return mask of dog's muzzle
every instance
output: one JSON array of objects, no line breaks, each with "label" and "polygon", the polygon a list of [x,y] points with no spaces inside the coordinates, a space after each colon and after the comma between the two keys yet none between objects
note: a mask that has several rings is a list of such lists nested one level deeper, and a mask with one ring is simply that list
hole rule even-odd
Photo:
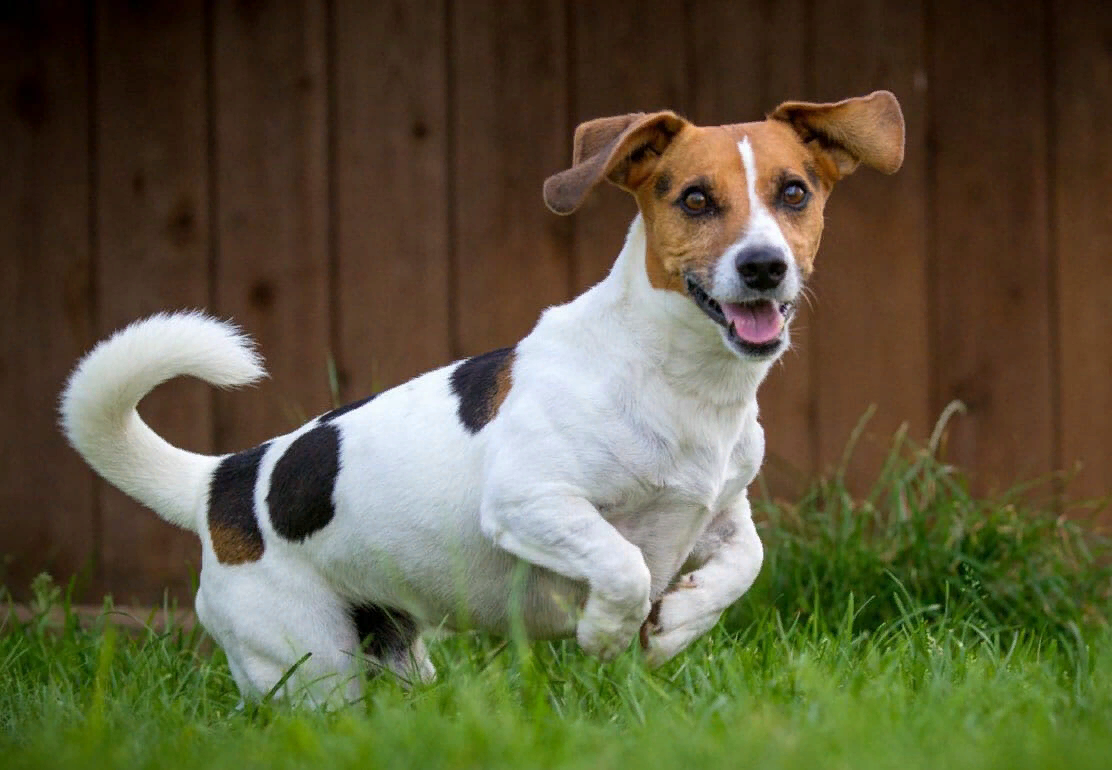
[{"label": "dog's muzzle", "polygon": [[[724,330],[728,343],[738,352],[750,357],[765,358],[778,353],[783,344],[785,328],[794,312],[795,302],[781,302],[768,298],[758,298],[741,302],[721,302],[712,298],[693,275],[689,274],[684,277],[687,292],[694,302],[713,321]],[[754,281],[765,281],[772,280],[768,275],[758,274]]]}]

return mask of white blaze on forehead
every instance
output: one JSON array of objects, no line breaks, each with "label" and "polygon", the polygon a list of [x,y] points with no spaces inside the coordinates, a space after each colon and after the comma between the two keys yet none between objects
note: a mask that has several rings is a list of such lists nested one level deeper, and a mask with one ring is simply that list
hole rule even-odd
[{"label": "white blaze on forehead", "polygon": [[791,251],[778,224],[757,193],[758,170],[753,150],[748,137],[737,144],[743,163],[746,180],[750,214],[745,233],[739,243],[745,245],[762,244],[782,247],[788,255]]},{"label": "white blaze on forehead", "polygon": [[792,296],[799,290],[800,280],[794,255],[775,218],[759,196],[757,186],[759,174],[754,152],[748,137],[744,137],[737,145],[744,171],[749,205],[749,216],[739,240],[726,249],[714,272],[714,297],[728,300],[732,297],[739,297],[745,292],[736,269],[735,258],[741,250],[755,247],[762,247],[781,250],[790,267],[782,285],[785,295]]}]

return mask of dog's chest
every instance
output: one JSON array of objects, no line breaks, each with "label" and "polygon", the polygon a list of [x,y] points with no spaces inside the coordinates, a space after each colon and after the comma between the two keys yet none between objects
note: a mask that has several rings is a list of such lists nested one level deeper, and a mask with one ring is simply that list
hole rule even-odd
[{"label": "dog's chest", "polygon": [[602,506],[629,513],[656,507],[687,507],[717,511],[731,503],[755,477],[763,458],[764,446],[763,433],[752,411],[740,417],[693,419],[664,430],[633,421],[614,432],[608,445],[612,467],[606,468],[605,477],[598,478],[600,490],[609,490],[610,499],[601,500]]},{"label": "dog's chest", "polygon": [[622,441],[610,444],[611,462],[602,464],[598,480],[598,496],[594,501],[602,514],[628,539],[641,548],[656,584],[660,579],[668,580],[690,552],[696,539],[714,516],[733,505],[756,475],[763,455],[763,434],[755,419],[745,421],[741,429],[692,431],[679,435],[679,441],[665,441],[658,435],[636,428],[621,436]]}]

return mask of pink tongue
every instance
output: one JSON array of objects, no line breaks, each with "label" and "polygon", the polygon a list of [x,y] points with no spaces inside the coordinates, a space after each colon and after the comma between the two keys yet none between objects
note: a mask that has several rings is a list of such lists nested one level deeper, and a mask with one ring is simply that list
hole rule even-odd
[{"label": "pink tongue", "polygon": [[778,337],[782,327],[782,316],[771,301],[761,301],[747,304],[721,303],[723,313],[728,323],[732,324],[738,337],[747,342],[755,344],[766,343]]}]

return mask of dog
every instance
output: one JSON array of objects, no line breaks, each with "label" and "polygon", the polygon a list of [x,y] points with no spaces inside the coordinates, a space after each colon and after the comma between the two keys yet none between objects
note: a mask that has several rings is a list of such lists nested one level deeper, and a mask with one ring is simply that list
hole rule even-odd
[{"label": "dog", "polygon": [[322,414],[295,431],[239,453],[211,457],[173,447],[142,422],[135,408],[144,395],[168,378],[189,375],[223,388],[253,383],[265,374],[252,343],[236,327],[195,312],[158,315],[135,323],[94,347],[77,365],[61,397],[61,422],[68,440],[100,475],[168,521],[198,534],[204,547],[195,611],[225,653],[241,695],[256,700],[273,691],[319,704],[360,697],[363,665],[386,669],[410,683],[435,678],[422,633],[471,629],[543,639],[575,636],[585,653],[609,660],[638,640],[649,665],[661,665],[715,625],[723,611],[746,592],[761,569],[763,550],[745,493],[761,465],[765,445],[756,402],[757,387],[789,344],[789,325],[814,262],[831,187],[861,164],[892,174],[903,164],[904,125],[899,103],[889,91],[832,103],[784,102],[761,122],[700,128],[670,110],[585,121],[574,133],[572,166],[544,182],[544,201],[556,214],[571,214],[603,179],[632,194],[639,209],[609,276],[569,303],[547,309],[529,335],[514,346],[447,365],[370,398]]}]

